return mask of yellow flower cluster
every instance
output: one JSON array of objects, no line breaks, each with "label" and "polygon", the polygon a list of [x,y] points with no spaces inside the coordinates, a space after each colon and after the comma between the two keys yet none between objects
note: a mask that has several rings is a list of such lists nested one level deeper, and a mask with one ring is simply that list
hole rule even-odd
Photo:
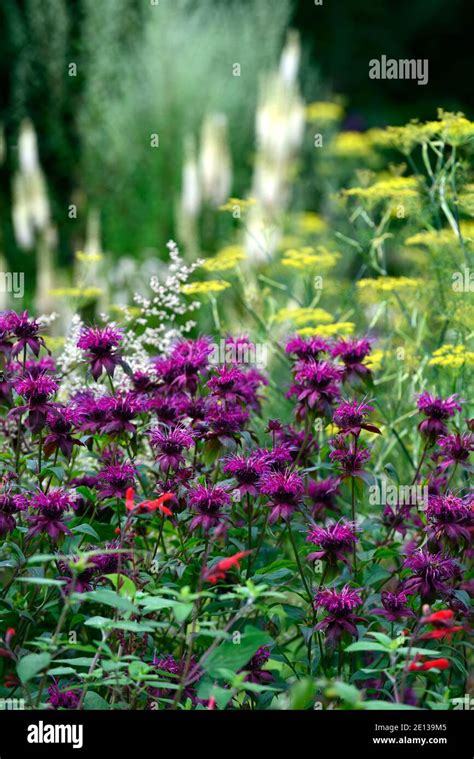
[{"label": "yellow flower cluster", "polygon": [[290,321],[298,327],[311,322],[317,324],[333,322],[333,318],[329,312],[321,308],[299,307],[301,308],[283,308],[279,310],[275,316],[275,320],[280,323],[281,322]]},{"label": "yellow flower cluster", "polygon": [[76,251],[75,256],[76,260],[86,263],[95,263],[99,262],[103,260],[103,255],[99,253],[89,253],[82,251]]},{"label": "yellow flower cluster", "polygon": [[256,200],[254,198],[242,199],[230,197],[227,202],[219,207],[220,211],[233,213],[237,210],[241,213],[245,212],[252,206],[256,204]]},{"label": "yellow flower cluster", "polygon": [[205,260],[203,264],[203,268],[210,272],[220,272],[232,269],[236,267],[238,263],[246,258],[246,254],[244,248],[238,245],[230,245],[221,249],[216,255]]},{"label": "yellow flower cluster", "polygon": [[296,220],[299,230],[304,233],[313,234],[320,234],[326,231],[328,226],[325,220],[318,214],[314,212],[305,212],[297,215]]},{"label": "yellow flower cluster", "polygon": [[361,292],[368,290],[378,293],[391,292],[402,290],[409,288],[416,288],[420,287],[422,283],[419,279],[411,278],[403,276],[397,277],[388,277],[370,278],[362,279],[357,282],[357,286]]},{"label": "yellow flower cluster", "polygon": [[65,287],[63,288],[58,288],[50,290],[48,293],[54,297],[63,298],[81,298],[87,300],[92,300],[97,298],[104,293],[101,288],[91,287],[86,287],[82,288],[78,287]]},{"label": "yellow flower cluster", "polygon": [[344,194],[350,196],[354,196],[374,202],[387,199],[392,200],[399,200],[418,197],[418,183],[415,177],[405,177],[395,176],[388,179],[383,179],[376,182],[368,187],[356,187],[345,190]]},{"label": "yellow flower cluster", "polygon": [[355,324],[352,322],[338,322],[340,323],[318,325],[316,326],[308,326],[297,330],[297,334],[304,336],[308,336],[317,335],[323,337],[331,337],[337,335],[347,336],[353,334],[355,329]]},{"label": "yellow flower cluster", "polygon": [[451,344],[445,344],[433,352],[432,357],[429,362],[429,365],[457,369],[465,365],[470,366],[474,366],[474,351],[470,351],[466,349],[466,346],[460,345],[455,346]]},{"label": "yellow flower cluster", "polygon": [[185,284],[181,288],[182,292],[189,295],[200,294],[211,294],[220,292],[230,287],[230,283],[224,280],[210,280],[206,281]]},{"label": "yellow flower cluster", "polygon": [[363,133],[355,131],[345,131],[337,134],[331,146],[334,154],[338,157],[345,158],[367,158],[371,153],[371,146],[370,141],[367,137],[367,133]]},{"label": "yellow flower cluster", "polygon": [[306,110],[306,119],[310,122],[321,122],[328,123],[340,121],[344,114],[344,110],[340,104],[328,101],[316,101],[307,105]]},{"label": "yellow flower cluster", "polygon": [[339,253],[330,251],[324,246],[320,245],[315,248],[308,246],[296,249],[292,249],[286,250],[282,259],[282,265],[295,269],[304,270],[317,267],[323,269],[327,269],[336,265],[337,261],[340,257]]},{"label": "yellow flower cluster", "polygon": [[410,246],[415,245],[423,245],[430,248],[434,248],[444,246],[452,243],[456,239],[453,230],[450,228],[439,230],[429,230],[420,232],[409,237],[405,240],[405,244]]},{"label": "yellow flower cluster", "polygon": [[474,139],[474,123],[465,118],[464,114],[446,112],[438,110],[438,120],[421,123],[415,120],[404,126],[389,127],[385,130],[370,130],[372,143],[379,147],[392,147],[397,148],[405,154],[409,154],[416,146],[435,140],[441,141],[453,146],[458,146],[466,144]]}]

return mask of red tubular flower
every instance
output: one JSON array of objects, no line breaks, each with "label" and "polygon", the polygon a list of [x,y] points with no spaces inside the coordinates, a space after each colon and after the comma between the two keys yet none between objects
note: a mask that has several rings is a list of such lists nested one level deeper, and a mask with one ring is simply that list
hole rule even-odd
[{"label": "red tubular flower", "polygon": [[126,499],[125,503],[127,512],[128,511],[132,511],[134,508],[134,490],[132,487],[128,487],[126,491]]},{"label": "red tubular flower", "polygon": [[214,710],[216,706],[216,700],[214,696],[211,696],[209,699],[207,708],[210,710]]},{"label": "red tubular flower", "polygon": [[213,567],[205,569],[204,580],[208,582],[215,583],[219,580],[224,579],[228,570],[234,566],[239,567],[240,565],[240,561],[252,551],[245,550],[247,551],[241,551],[216,563]]},{"label": "red tubular flower", "polygon": [[164,502],[174,498],[174,493],[166,493],[162,495],[157,499],[151,501],[147,500],[139,504],[135,505],[134,500],[134,489],[130,487],[126,492],[126,507],[127,511],[133,511],[134,509],[152,511],[159,510],[166,516],[172,516],[172,511],[164,505]]},{"label": "red tubular flower", "polygon": [[435,668],[441,670],[449,669],[450,665],[449,661],[445,658],[435,659],[428,661],[422,661],[415,658],[415,660],[409,664],[409,671],[427,671]]},{"label": "red tubular flower", "polygon": [[430,616],[423,618],[423,623],[429,623],[433,624],[445,622],[453,618],[454,612],[451,610],[445,609],[447,610],[441,610],[430,615]]},{"label": "red tubular flower", "polygon": [[5,639],[6,644],[9,645],[11,641],[16,634],[16,630],[12,627],[9,627],[6,632]]},{"label": "red tubular flower", "polygon": [[422,640],[441,639],[452,636],[454,633],[459,632],[464,630],[464,626],[453,626],[442,629],[431,630],[418,637]]}]

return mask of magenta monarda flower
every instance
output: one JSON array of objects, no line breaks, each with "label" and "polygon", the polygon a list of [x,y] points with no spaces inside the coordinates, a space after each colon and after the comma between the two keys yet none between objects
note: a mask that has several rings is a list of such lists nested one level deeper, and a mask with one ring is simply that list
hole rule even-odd
[{"label": "magenta monarda flower", "polygon": [[297,430],[291,425],[284,425],[276,433],[276,439],[281,447],[286,448],[291,455],[290,461],[297,462],[302,466],[310,462],[310,458],[318,449],[317,441],[313,435],[303,430]]},{"label": "magenta monarda flower", "polygon": [[361,429],[380,434],[380,430],[374,425],[367,422],[366,419],[370,412],[374,410],[373,406],[362,402],[360,404],[355,400],[351,402],[344,401],[340,403],[334,412],[333,419],[334,424],[341,429],[342,434],[348,434],[359,435]]},{"label": "magenta monarda flower", "polygon": [[409,593],[419,592],[423,602],[430,603],[450,590],[449,583],[460,576],[460,568],[456,561],[441,553],[431,553],[426,549],[419,549],[409,556],[402,566],[411,569],[413,575],[404,581],[404,590]]},{"label": "magenta monarda flower", "polygon": [[245,375],[238,368],[234,367],[229,368],[224,366],[217,368],[216,373],[208,382],[207,385],[211,392],[215,397],[229,401],[244,401],[244,396],[242,390],[245,380]]},{"label": "magenta monarda flower", "polygon": [[131,464],[127,463],[111,464],[102,469],[98,474],[98,486],[100,494],[102,498],[113,498],[111,497],[124,498],[127,488],[133,487],[135,481],[136,471],[135,467]]},{"label": "magenta monarda flower", "polygon": [[154,360],[154,370],[162,386],[170,391],[179,392],[190,392],[193,396],[197,391],[200,377],[207,372],[209,361],[209,355],[212,349],[210,338],[203,337],[196,340],[185,340],[177,342],[173,347],[169,357],[160,357]]},{"label": "magenta monarda flower", "polygon": [[337,463],[343,479],[349,477],[363,477],[365,474],[364,466],[370,458],[370,450],[367,448],[362,448],[357,438],[349,440],[342,435],[339,435],[330,442],[333,449],[329,455],[330,460]]},{"label": "magenta monarda flower", "polygon": [[63,709],[74,710],[78,708],[81,696],[81,691],[78,689],[75,690],[67,689],[64,686],[60,688],[56,682],[48,687],[48,694],[47,703],[49,703],[53,709]]},{"label": "magenta monarda flower", "polygon": [[15,515],[26,508],[27,504],[26,498],[21,494],[13,495],[7,492],[5,493],[0,493],[0,537],[4,536],[15,529],[16,525]]},{"label": "magenta monarda flower", "polygon": [[303,417],[308,409],[329,416],[331,412],[331,404],[338,399],[340,394],[339,385],[342,375],[342,370],[326,361],[317,362],[312,360],[307,363],[301,364],[295,376],[295,381],[288,393],[288,397],[296,396],[298,402],[297,411],[298,417]]},{"label": "magenta monarda flower", "polygon": [[44,452],[46,457],[52,455],[58,448],[62,453],[66,459],[70,460],[74,445],[81,446],[85,445],[79,439],[73,436],[74,432],[73,427],[78,425],[80,417],[77,411],[73,408],[61,408],[52,413],[48,413],[47,418],[47,433],[43,445]]},{"label": "magenta monarda flower", "polygon": [[273,681],[274,679],[273,675],[269,671],[262,669],[268,661],[271,654],[269,646],[261,646],[247,664],[239,671],[247,673],[244,681],[260,685],[264,685]]},{"label": "magenta monarda flower", "polygon": [[470,453],[474,450],[474,437],[471,432],[464,435],[458,433],[453,434],[440,436],[437,441],[437,445],[440,450],[441,462],[438,466],[443,471],[449,467],[458,465],[465,468],[472,473],[472,467],[469,462]]},{"label": "magenta monarda flower", "polygon": [[358,637],[357,624],[364,620],[353,613],[362,603],[362,599],[359,591],[345,585],[340,591],[333,588],[327,588],[318,591],[314,599],[314,606],[315,610],[324,609],[328,614],[322,621],[316,625],[316,630],[325,630],[328,642],[332,647],[340,640],[344,633],[348,633],[352,637]]},{"label": "magenta monarda flower", "polygon": [[127,432],[133,435],[136,433],[136,428],[132,422],[140,410],[140,405],[134,395],[130,393],[120,393],[115,396],[105,396],[100,399],[99,404],[100,408],[104,409],[106,413],[106,417],[101,427],[100,432],[104,434],[115,435]]},{"label": "magenta monarda flower", "polygon": [[69,528],[64,524],[63,520],[65,513],[75,508],[75,503],[74,496],[63,488],[51,488],[47,494],[40,491],[33,495],[30,502],[30,508],[39,513],[28,518],[30,526],[28,534],[30,536],[47,533],[54,542],[63,534],[71,534]]},{"label": "magenta monarda flower", "polygon": [[371,610],[371,614],[383,616],[390,622],[394,622],[407,617],[416,617],[415,613],[408,607],[408,597],[406,592],[402,591],[393,593],[388,591],[382,591],[381,596],[381,600],[383,608],[378,608]]},{"label": "magenta monarda flower", "polygon": [[28,418],[27,422],[32,432],[40,432],[45,425],[48,412],[54,411],[55,404],[50,400],[59,388],[58,384],[46,373],[42,372],[36,376],[27,373],[20,379],[14,385],[16,392],[23,397],[27,401],[27,405],[15,407],[10,413],[14,415],[22,414],[23,412],[28,411]]},{"label": "magenta monarda flower", "polygon": [[92,566],[87,566],[84,568],[75,568],[75,565],[81,565],[83,561],[81,556],[70,556],[67,561],[62,559],[58,560],[57,564],[61,574],[56,578],[64,582],[62,593],[67,594],[73,592],[81,593],[89,591],[93,589],[93,581],[96,574],[96,569]]},{"label": "magenta monarda flower", "polygon": [[261,480],[260,492],[269,497],[269,501],[268,505],[271,510],[269,519],[269,523],[272,524],[281,518],[286,520],[290,518],[296,509],[301,505],[304,492],[304,485],[303,480],[298,473],[289,471],[283,472],[276,471],[265,474]]},{"label": "magenta monarda flower", "polygon": [[150,442],[153,448],[157,449],[157,460],[162,471],[176,470],[186,462],[182,452],[191,448],[194,442],[194,436],[191,431],[178,427],[170,429],[157,428],[150,431]]},{"label": "magenta monarda flower", "polygon": [[249,412],[239,408],[226,409],[222,404],[215,404],[210,407],[206,414],[206,421],[210,429],[206,434],[206,438],[216,438],[224,441],[229,438],[238,440],[240,432],[244,429],[245,425],[249,419]]},{"label": "magenta monarda flower", "polygon": [[328,353],[330,349],[329,345],[326,341],[319,337],[313,336],[306,339],[300,336],[295,336],[288,341],[285,348],[286,353],[294,356],[301,361],[319,360],[321,353]]},{"label": "magenta monarda flower", "polygon": [[[160,680],[167,681],[174,685],[178,685],[185,670],[187,656],[178,660],[172,655],[168,654],[160,657],[154,656],[152,664],[159,676]],[[195,657],[191,657],[188,670],[188,674],[195,673],[190,684],[186,685],[182,693],[182,700],[185,701],[190,699],[195,706],[199,701],[196,696],[196,683],[202,676],[202,671],[197,665]],[[148,692],[150,700],[157,699],[164,699],[172,702],[176,694],[176,689],[161,687],[159,688],[149,688]]]},{"label": "magenta monarda flower", "polygon": [[334,565],[338,561],[347,562],[346,554],[352,550],[354,545],[357,541],[357,527],[351,522],[344,520],[340,520],[339,522],[331,524],[326,527],[314,526],[308,534],[307,540],[315,545],[320,547],[320,550],[310,553],[306,558],[311,561],[318,560],[324,560]]},{"label": "magenta monarda flower", "polygon": [[269,466],[266,462],[264,453],[257,451],[247,456],[243,456],[235,455],[228,458],[225,462],[223,468],[224,473],[229,474],[237,480],[237,486],[241,494],[248,494],[254,496],[258,495],[258,486],[262,475],[269,471]]},{"label": "magenta monarda flower", "polygon": [[285,445],[276,446],[269,450],[262,448],[257,449],[257,454],[261,455],[267,466],[270,470],[282,472],[286,470],[293,460],[293,456],[290,448]]},{"label": "magenta monarda flower", "polygon": [[98,327],[94,328],[84,328],[78,340],[77,346],[85,352],[86,358],[89,362],[92,376],[96,382],[104,371],[112,378],[118,365],[124,366],[123,360],[117,348],[123,338],[122,331],[109,325],[102,328]]},{"label": "magenta monarda flower", "polygon": [[356,378],[360,378],[364,379],[370,377],[371,372],[368,366],[364,363],[364,359],[371,353],[371,342],[367,339],[360,339],[346,340],[342,337],[335,345],[331,351],[331,356],[340,358],[344,364],[344,379],[350,380]]},{"label": "magenta monarda flower", "polygon": [[14,312],[10,313],[9,327],[14,343],[11,353],[12,357],[19,355],[28,348],[38,357],[40,349],[42,347],[47,350],[44,340],[39,334],[39,325],[37,321],[29,318],[28,311],[24,311],[20,316]]},{"label": "magenta monarda flower", "polygon": [[326,515],[326,510],[337,511],[336,497],[340,495],[339,486],[340,482],[339,478],[330,477],[322,480],[316,481],[310,479],[307,486],[307,490],[310,501],[310,506],[312,513],[313,519],[324,519]]},{"label": "magenta monarda flower", "polygon": [[230,504],[231,500],[229,494],[222,488],[218,486],[204,485],[199,485],[189,491],[189,505],[195,514],[190,524],[190,530],[194,530],[198,527],[202,527],[205,532],[218,526],[221,522],[227,518],[221,511]]},{"label": "magenta monarda flower", "polygon": [[420,412],[427,418],[418,425],[420,432],[430,437],[435,437],[447,434],[446,420],[454,416],[456,412],[461,410],[461,405],[456,395],[452,395],[445,399],[433,396],[425,391],[417,398],[417,405]]},{"label": "magenta monarda flower", "polygon": [[446,495],[429,496],[428,500],[428,504],[425,512],[430,524],[428,526],[428,534],[437,541],[446,538],[447,542],[455,545],[463,541],[470,544],[470,529],[474,524],[473,513],[470,504],[452,494],[444,494]]}]

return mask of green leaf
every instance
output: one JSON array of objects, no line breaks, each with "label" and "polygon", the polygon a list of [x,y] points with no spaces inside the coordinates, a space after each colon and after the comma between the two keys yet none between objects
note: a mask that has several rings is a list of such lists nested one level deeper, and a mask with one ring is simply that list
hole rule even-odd
[{"label": "green leaf", "polygon": [[30,654],[22,658],[17,665],[17,671],[19,679],[22,683],[26,683],[47,668],[51,662],[51,656],[46,653],[42,653],[38,654]]},{"label": "green leaf", "polygon": [[336,681],[325,691],[328,698],[338,697],[347,703],[353,705],[360,703],[362,699],[360,691],[354,686],[350,684],[338,681]]},{"label": "green leaf", "polygon": [[266,633],[248,626],[240,637],[240,642],[229,641],[225,641],[213,651],[203,664],[204,670],[212,677],[219,677],[222,669],[228,669],[235,673],[246,665],[260,647],[270,643],[271,639]]},{"label": "green leaf", "polygon": [[173,612],[177,621],[180,623],[184,622],[189,616],[193,609],[193,603],[183,603],[179,602],[174,604],[173,608]]},{"label": "green leaf", "polygon": [[303,678],[293,685],[289,694],[289,710],[305,710],[313,703],[316,693],[316,685],[315,681],[309,678]]},{"label": "green leaf", "polygon": [[387,647],[380,643],[369,641],[359,641],[349,645],[345,650],[345,651],[350,653],[362,651],[378,651],[388,653]]},{"label": "green leaf", "polygon": [[108,702],[95,692],[88,691],[84,698],[84,709],[89,710],[107,710],[110,708]]},{"label": "green leaf", "polygon": [[129,597],[133,599],[136,595],[137,589],[135,585],[131,579],[125,575],[120,574],[120,581],[119,576],[116,572],[105,576],[113,585],[120,595]]},{"label": "green leaf", "polygon": [[95,602],[107,605],[125,612],[138,613],[138,608],[127,598],[111,590],[104,588],[79,594],[74,594],[74,598]]},{"label": "green leaf", "polygon": [[88,535],[97,541],[100,541],[100,538],[96,531],[90,525],[86,523],[82,523],[72,527],[72,533],[79,533]]}]

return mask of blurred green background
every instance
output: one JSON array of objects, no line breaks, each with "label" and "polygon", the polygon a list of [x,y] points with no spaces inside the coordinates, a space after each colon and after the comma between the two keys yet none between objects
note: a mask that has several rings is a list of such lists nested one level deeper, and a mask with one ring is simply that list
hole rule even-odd
[{"label": "blurred green background", "polygon": [[[460,0],[403,0],[397,3],[368,0],[324,0],[322,7],[305,0],[154,0],[3,0],[0,7],[1,69],[0,119],[4,130],[3,160],[0,170],[1,252],[10,267],[25,271],[28,282],[35,276],[36,259],[16,244],[12,221],[12,182],[18,166],[18,133],[24,118],[31,118],[37,135],[39,158],[46,182],[51,218],[54,222],[55,265],[69,266],[75,250],[82,248],[93,213],[99,213],[102,247],[116,256],[161,250],[168,237],[178,237],[176,215],[186,150],[196,150],[206,114],[217,112],[226,115],[232,167],[232,195],[243,196],[250,187],[255,149],[255,114],[262,77],[277,66],[289,28],[299,29],[302,45],[298,84],[306,102],[342,95],[347,113],[346,128],[363,129],[370,126],[402,123],[413,117],[433,118],[438,106],[470,112],[473,96],[469,72],[473,6]],[[430,58],[430,82],[425,88],[413,82],[368,80],[368,61],[383,54],[397,58]],[[149,149],[152,134],[159,135],[159,149]],[[239,62],[242,76],[232,76],[232,65]],[[218,237],[218,230],[210,228],[207,238]],[[78,211],[71,219],[71,203]]]}]

